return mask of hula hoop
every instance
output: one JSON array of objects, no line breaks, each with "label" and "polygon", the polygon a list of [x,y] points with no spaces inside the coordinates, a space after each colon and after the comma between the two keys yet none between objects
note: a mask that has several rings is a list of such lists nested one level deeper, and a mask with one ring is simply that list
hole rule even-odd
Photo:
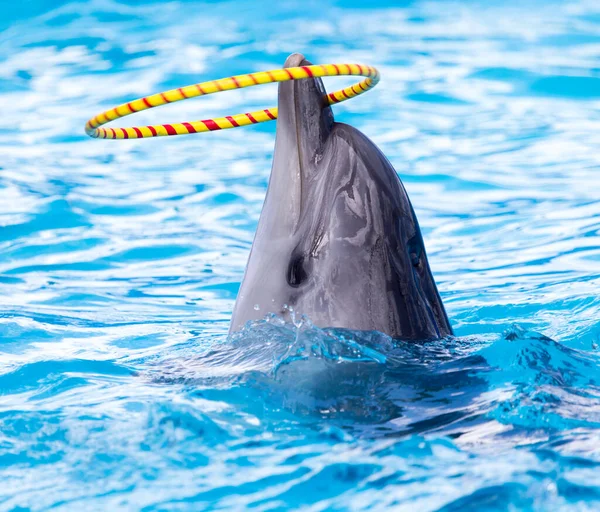
[{"label": "hula hoop", "polygon": [[128,139],[182,135],[233,128],[275,120],[279,116],[277,107],[247,113],[198,121],[122,128],[99,128],[105,124],[140,111],[199,96],[270,83],[318,77],[341,76],[365,76],[365,79],[355,84],[327,95],[329,105],[339,103],[359,95],[371,89],[379,82],[380,76],[377,68],[358,64],[327,64],[287,68],[241,75],[195,84],[155,94],[122,104],[112,109],[102,112],[88,121],[85,126],[86,133],[93,138],[112,139]]}]

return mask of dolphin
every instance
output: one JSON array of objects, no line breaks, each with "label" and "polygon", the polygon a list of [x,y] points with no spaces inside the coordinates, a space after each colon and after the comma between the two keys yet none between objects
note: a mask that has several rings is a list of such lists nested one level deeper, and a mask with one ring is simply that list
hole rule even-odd
[{"label": "dolphin", "polygon": [[[393,167],[376,145],[357,129],[335,121],[321,79],[309,79],[279,83],[276,137],[272,169],[266,196],[244,276],[233,311],[230,332],[239,331],[248,321],[262,318],[268,313],[276,313],[289,320],[290,312],[306,315],[315,326],[381,332],[409,342],[440,338],[453,333],[428,263],[423,240],[415,213],[402,183]],[[286,58],[285,67],[311,65],[302,54],[296,53]]]}]

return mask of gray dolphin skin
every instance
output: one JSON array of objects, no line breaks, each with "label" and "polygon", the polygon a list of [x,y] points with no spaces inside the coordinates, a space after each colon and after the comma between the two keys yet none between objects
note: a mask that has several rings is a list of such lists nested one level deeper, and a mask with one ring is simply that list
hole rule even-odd
[{"label": "gray dolphin skin", "polygon": [[[279,83],[279,112],[272,170],[265,200],[243,280],[234,309],[230,332],[240,330],[247,321],[263,318],[269,312],[289,318],[289,307],[297,314],[305,314],[315,326],[379,331],[402,340],[422,341],[448,336],[452,330],[430,269],[417,219],[407,194],[394,168],[378,148],[363,133],[348,125],[334,122],[333,114],[325,99],[326,93],[320,78]],[[286,60],[285,67],[311,65],[302,54],[293,54]]]}]

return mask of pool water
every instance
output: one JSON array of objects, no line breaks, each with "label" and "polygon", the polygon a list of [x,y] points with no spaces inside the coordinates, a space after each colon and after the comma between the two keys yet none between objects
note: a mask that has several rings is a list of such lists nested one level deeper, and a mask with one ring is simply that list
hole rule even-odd
[{"label": "pool water", "polygon": [[[600,506],[600,201],[600,7],[595,1],[543,1],[264,2],[30,1],[1,3],[0,33],[0,510],[285,510],[597,510]],[[83,132],[84,121],[102,110],[144,95],[221,76],[279,67],[296,50],[315,62],[363,62],[379,67],[383,81],[371,92],[334,108],[338,120],[355,125],[378,144],[402,177],[421,223],[431,266],[457,337],[421,345],[394,341],[381,334],[318,329],[301,316],[290,326],[273,316],[228,339],[228,325],[266,190],[273,150],[275,123],[195,136],[133,141],[92,141]],[[135,124],[192,120],[276,105],[276,85],[199,98],[136,115]],[[324,81],[329,90],[351,82],[334,78]]]}]

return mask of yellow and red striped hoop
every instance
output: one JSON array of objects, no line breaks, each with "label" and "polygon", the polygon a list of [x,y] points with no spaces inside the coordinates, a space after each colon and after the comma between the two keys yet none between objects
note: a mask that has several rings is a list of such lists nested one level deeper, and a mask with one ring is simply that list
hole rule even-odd
[{"label": "yellow and red striped hoop", "polygon": [[120,128],[100,128],[102,125],[137,112],[182,100],[229,90],[276,82],[328,76],[365,76],[364,80],[328,95],[329,104],[335,104],[357,96],[369,90],[379,82],[380,76],[377,68],[358,64],[326,64],[286,68],[234,76],[187,86],[141,98],[106,111],[94,117],[87,122],[85,128],[86,133],[93,138],[112,139],[127,139],[181,135],[234,128],[274,120],[279,116],[277,107],[248,113],[197,121],[167,124]]}]

